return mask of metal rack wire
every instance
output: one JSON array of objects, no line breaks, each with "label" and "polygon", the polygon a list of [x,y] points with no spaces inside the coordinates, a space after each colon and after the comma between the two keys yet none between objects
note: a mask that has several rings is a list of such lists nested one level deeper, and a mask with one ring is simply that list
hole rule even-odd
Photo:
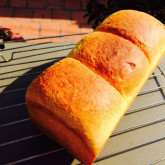
[{"label": "metal rack wire", "polygon": [[[31,81],[47,67],[53,63],[65,57],[68,51],[70,51],[76,43],[59,43],[61,44],[46,42],[48,43],[20,43],[10,42],[6,44],[7,48],[0,51],[0,126],[0,156],[1,154],[0,164],[35,164],[39,162],[43,165],[46,161],[48,165],[53,163],[50,162],[58,160],[58,164],[73,164],[73,157],[66,152],[62,147],[52,142],[41,133],[38,130],[32,123],[27,112],[24,97],[27,87]],[[150,133],[146,136],[148,140],[144,139],[133,144],[129,144],[122,147],[114,147],[119,144],[114,140],[116,139],[122,141],[122,136],[127,136],[131,138],[128,134],[144,129],[153,128],[158,125],[163,127],[165,122],[165,96],[164,92],[165,86],[165,75],[161,67],[158,67],[148,81],[148,85],[140,92],[136,100],[141,100],[137,104],[129,109],[122,121],[122,126],[119,126],[111,136],[110,140],[114,141],[112,148],[107,143],[105,148],[108,147],[108,150],[103,151],[95,161],[96,164],[105,164],[113,158],[116,160],[118,156],[123,155],[148,146],[154,145],[160,142],[165,145],[165,134],[160,131],[157,136],[149,137]],[[161,150],[164,155],[158,155],[158,157],[149,159],[147,163],[151,165],[160,163],[165,161],[165,146],[164,147],[164,151]],[[146,111],[148,114],[153,113],[152,119],[145,120],[137,117],[141,113],[146,115]],[[151,98],[156,97],[149,104],[146,100],[146,98]],[[60,36],[42,37],[44,38],[67,37],[66,36]],[[159,112],[153,111],[154,107],[160,111],[160,115],[157,114]],[[137,118],[137,122],[133,123],[133,118]],[[67,36],[80,35],[82,34],[73,34]],[[134,124],[128,124],[129,120]],[[129,119],[127,123],[125,117]],[[66,161],[64,161],[64,156],[66,156]],[[154,112],[157,116],[154,118]],[[77,162],[75,164],[82,164]]]}]

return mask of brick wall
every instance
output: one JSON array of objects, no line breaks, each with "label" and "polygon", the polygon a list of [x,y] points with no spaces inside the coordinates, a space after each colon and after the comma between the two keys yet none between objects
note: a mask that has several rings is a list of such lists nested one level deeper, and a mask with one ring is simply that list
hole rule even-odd
[{"label": "brick wall", "polygon": [[[0,26],[11,29],[11,32],[18,33],[25,39],[37,37],[53,36],[58,35],[62,35],[76,33],[91,32],[92,30],[91,26],[87,25],[87,19],[83,18],[85,12],[87,0],[0,0]],[[37,42],[42,42],[49,41],[56,42],[73,41],[77,41],[81,39],[81,35],[77,36],[69,37],[55,39],[51,39],[37,40]]]}]

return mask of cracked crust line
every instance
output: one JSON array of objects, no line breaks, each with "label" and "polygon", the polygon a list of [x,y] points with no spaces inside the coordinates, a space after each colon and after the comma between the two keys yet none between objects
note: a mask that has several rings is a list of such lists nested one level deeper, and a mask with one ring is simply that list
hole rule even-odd
[{"label": "cracked crust line", "polygon": [[151,61],[148,54],[145,49],[146,48],[143,49],[144,46],[145,48],[144,44],[142,43],[138,40],[136,41],[138,42],[133,41],[130,37],[123,34],[116,29],[110,28],[107,30],[103,29],[105,30],[99,29],[97,31],[97,29],[94,31],[101,32],[110,33],[114,35],[116,35],[122,38],[127,40],[128,41],[129,41],[139,48],[144,54],[148,60],[149,64],[151,64]]}]

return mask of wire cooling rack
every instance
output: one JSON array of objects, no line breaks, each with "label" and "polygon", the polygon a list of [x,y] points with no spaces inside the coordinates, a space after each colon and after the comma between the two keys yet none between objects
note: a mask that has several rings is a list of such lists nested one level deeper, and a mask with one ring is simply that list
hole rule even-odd
[{"label": "wire cooling rack", "polygon": [[[81,163],[76,160],[61,146],[53,142],[41,133],[39,131],[32,123],[27,111],[25,103],[25,93],[28,86],[32,80],[46,68],[66,56],[71,49],[77,44],[75,43],[53,43],[49,42],[37,43],[7,42],[9,43],[5,43],[5,49],[0,50],[0,131],[0,164],[31,164],[40,165],[45,164],[49,165],[53,164],[62,165],[76,165]],[[165,77],[164,73],[165,69],[165,59],[163,59],[160,65],[156,69],[145,85],[124,117],[115,130],[113,134],[109,139],[102,151],[96,160],[94,164],[101,165],[141,165],[145,164],[152,165],[165,164],[165,95],[164,91],[165,87]],[[67,37],[80,34],[73,34],[71,35],[59,36],[43,37],[46,38]],[[28,39],[32,41],[36,39]]]}]

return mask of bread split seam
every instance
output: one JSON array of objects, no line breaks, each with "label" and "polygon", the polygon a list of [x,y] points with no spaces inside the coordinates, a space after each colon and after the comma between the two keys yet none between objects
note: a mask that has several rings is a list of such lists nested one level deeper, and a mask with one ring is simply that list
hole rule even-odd
[{"label": "bread split seam", "polygon": [[101,30],[101,29],[97,31],[99,32],[103,32],[110,33],[114,35],[116,35],[122,38],[127,40],[128,41],[129,41],[139,48],[145,55],[148,60],[149,63],[151,63],[151,62],[147,53],[145,50],[145,49],[142,48],[138,45],[142,45],[142,47],[145,47],[144,44],[139,41],[136,42],[130,39],[132,38],[128,36],[126,36],[118,31],[117,29],[111,29],[113,28],[106,30]]}]

